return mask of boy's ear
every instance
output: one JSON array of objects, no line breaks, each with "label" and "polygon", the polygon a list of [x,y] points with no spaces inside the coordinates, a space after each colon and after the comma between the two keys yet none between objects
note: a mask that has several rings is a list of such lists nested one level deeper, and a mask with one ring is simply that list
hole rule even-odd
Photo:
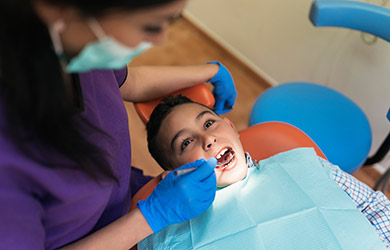
[{"label": "boy's ear", "polygon": [[228,118],[224,117],[223,120],[225,120],[234,130],[238,135],[238,132],[235,126]]}]

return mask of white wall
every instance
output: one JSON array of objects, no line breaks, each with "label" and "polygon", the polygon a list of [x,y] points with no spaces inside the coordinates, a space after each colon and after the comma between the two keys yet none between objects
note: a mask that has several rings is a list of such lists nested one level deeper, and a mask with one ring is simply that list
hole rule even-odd
[{"label": "white wall", "polygon": [[[390,104],[390,44],[380,39],[373,45],[367,45],[362,41],[360,32],[337,28],[317,28],[312,25],[308,18],[311,0],[290,0],[286,1],[264,0],[189,0],[185,15],[238,56],[256,71],[263,75],[273,84],[277,84],[295,81],[309,81],[329,86],[341,92],[356,102],[368,116],[373,130],[373,143],[371,154],[375,151],[390,130],[390,124],[385,117]],[[370,2],[376,4],[382,2],[379,0]]]}]

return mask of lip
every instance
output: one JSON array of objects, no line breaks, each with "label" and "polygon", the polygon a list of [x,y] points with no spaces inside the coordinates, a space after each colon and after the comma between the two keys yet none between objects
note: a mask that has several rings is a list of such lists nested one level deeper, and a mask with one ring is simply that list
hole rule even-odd
[{"label": "lip", "polygon": [[228,149],[232,149],[232,147],[228,146],[226,146],[217,151],[217,154],[216,152],[214,157],[216,158],[223,150]]}]

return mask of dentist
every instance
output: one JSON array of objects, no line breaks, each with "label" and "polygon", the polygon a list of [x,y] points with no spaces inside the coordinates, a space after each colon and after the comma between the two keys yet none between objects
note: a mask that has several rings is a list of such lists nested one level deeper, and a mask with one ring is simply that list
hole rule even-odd
[{"label": "dentist", "polygon": [[169,224],[181,222],[200,215],[211,205],[216,192],[215,159],[201,160],[182,166],[182,168],[199,168],[193,172],[178,176],[169,174],[146,200],[138,204],[138,208],[128,213],[131,196],[148,180],[141,171],[131,167],[131,148],[127,114],[122,100],[136,102],[149,100],[173,91],[207,81],[213,84],[217,113],[225,113],[235,104],[236,92],[233,81],[228,70],[218,62],[211,62],[201,65],[174,67],[126,67],[130,60],[153,44],[163,43],[168,25],[179,16],[186,4],[184,0],[1,0],[0,5],[0,229],[0,249],[128,249],[153,232],[157,232]]}]

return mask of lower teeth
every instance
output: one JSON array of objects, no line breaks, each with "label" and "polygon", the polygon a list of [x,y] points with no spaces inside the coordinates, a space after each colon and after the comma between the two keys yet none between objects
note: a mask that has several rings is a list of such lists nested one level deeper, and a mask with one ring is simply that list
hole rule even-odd
[{"label": "lower teeth", "polygon": [[217,166],[218,167],[226,168],[229,164],[230,166],[230,164],[233,159],[233,157],[226,162],[222,163],[218,163]]},{"label": "lower teeth", "polygon": [[230,164],[233,159],[235,154],[233,153],[230,158],[226,161],[221,163],[217,163],[217,167],[224,168],[225,168]]}]

